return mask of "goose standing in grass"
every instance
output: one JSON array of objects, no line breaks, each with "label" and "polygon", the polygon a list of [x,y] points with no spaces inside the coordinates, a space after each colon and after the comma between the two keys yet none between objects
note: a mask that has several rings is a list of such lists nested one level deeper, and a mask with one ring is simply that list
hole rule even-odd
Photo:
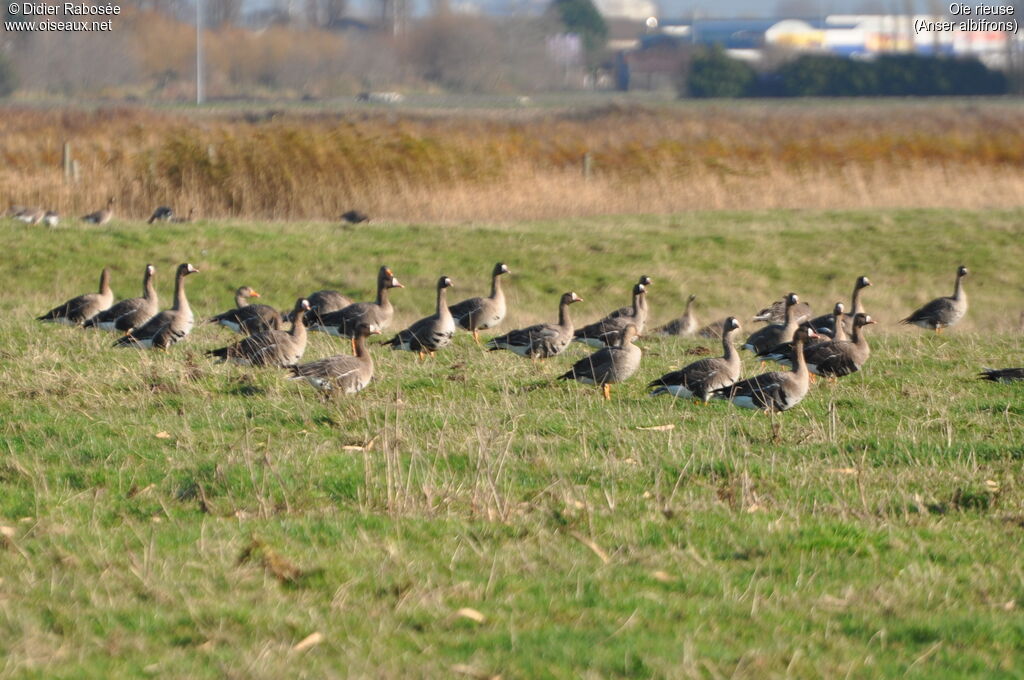
[{"label": "goose standing in grass", "polygon": [[786,297],[786,308],[784,316],[784,324],[771,324],[752,333],[743,345],[743,349],[748,349],[756,354],[780,344],[792,340],[795,332],[803,319],[796,314],[799,298],[796,293],[789,293]]},{"label": "goose standing in grass", "polygon": [[32,209],[24,209],[14,216],[16,219],[30,225],[36,225],[44,218],[46,211],[41,208],[36,208]]},{"label": "goose standing in grass", "polygon": [[341,337],[354,339],[355,329],[359,324],[366,323],[372,330],[385,331],[392,321],[394,311],[388,296],[388,289],[404,287],[394,275],[390,268],[382,266],[378,272],[376,301],[353,303],[338,311],[320,315],[320,320],[310,329]]},{"label": "goose standing in grass", "polygon": [[639,283],[634,286],[633,297],[632,314],[618,314],[618,309],[610,315],[596,322],[574,331],[573,341],[583,343],[595,348],[611,347],[618,346],[625,328],[629,325],[636,326],[638,333],[643,324],[637,320],[646,317],[646,288],[644,284]]},{"label": "goose standing in grass", "polygon": [[368,222],[371,218],[365,213],[354,209],[347,211],[340,216],[341,220],[350,225]]},{"label": "goose standing in grass", "polygon": [[[353,301],[336,290],[319,290],[305,297],[310,302],[310,310],[305,313],[307,328],[311,329],[320,323],[322,316],[348,307]],[[284,321],[290,321],[290,313],[282,316]]]},{"label": "goose standing in grass", "polygon": [[268,366],[289,367],[298,364],[304,353],[307,343],[307,332],[304,313],[310,308],[307,299],[299,298],[294,307],[292,317],[292,327],[290,331],[270,330],[249,336],[230,346],[208,351],[207,355],[214,357],[223,362],[228,360],[240,365],[253,366]]},{"label": "goose standing in grass", "polygon": [[241,286],[235,292],[235,299],[236,307],[208,319],[207,323],[214,323],[225,327],[237,333],[252,335],[273,330],[280,330],[282,323],[281,315],[276,309],[268,305],[260,304],[250,304],[248,299],[261,297],[259,293],[249,286]]},{"label": "goose standing in grass", "polygon": [[961,265],[957,271],[954,293],[952,296],[934,299],[915,311],[900,323],[916,325],[928,329],[933,329],[939,334],[943,328],[951,327],[961,321],[968,311],[968,302],[966,293],[963,287],[963,278],[969,273],[967,267]]},{"label": "goose standing in grass", "polygon": [[618,346],[612,347],[605,347],[578,361],[565,373],[558,377],[562,380],[572,379],[585,384],[601,385],[604,400],[610,399],[610,385],[624,381],[633,375],[640,366],[642,351],[632,343],[638,334],[636,325],[631,323],[623,329]]},{"label": "goose standing in grass", "polygon": [[725,321],[722,342],[724,352],[722,357],[700,359],[679,370],[668,373],[649,383],[648,387],[655,387],[650,396],[669,394],[676,397],[692,397],[706,403],[714,390],[730,386],[740,378],[742,368],[740,355],[734,344],[734,337],[741,327],[736,317],[728,317]]},{"label": "goose standing in grass", "polygon": [[[604,319],[610,319],[622,316],[628,316],[633,318],[634,322],[638,327],[638,337],[643,334],[648,316],[648,310],[646,298],[641,302],[640,317],[636,316],[632,305],[620,307],[607,315]],[[647,275],[643,275],[638,279],[637,283],[648,289],[653,285],[653,281],[651,277]]]},{"label": "goose standing in grass", "polygon": [[854,316],[852,340],[834,340],[816,343],[807,347],[804,352],[809,372],[817,375],[832,378],[843,377],[859,371],[870,357],[870,349],[863,327],[876,323],[868,314],[860,313]]},{"label": "goose standing in grass", "polygon": [[154,211],[150,218],[147,220],[147,224],[152,224],[156,221],[169,221],[174,215],[173,209],[168,206],[158,206]]},{"label": "goose standing in grass", "polygon": [[981,379],[995,382],[1008,383],[1019,381],[1024,381],[1024,368],[1005,368],[1003,369],[985,369],[977,376]]},{"label": "goose standing in grass", "polygon": [[[784,325],[786,322],[786,314],[788,306],[788,296],[787,296],[762,309],[754,315],[752,320],[756,322],[762,322],[772,325]],[[805,302],[799,302],[793,310],[793,314],[798,318],[808,319],[811,318],[812,311],[810,305]]]},{"label": "goose standing in grass", "polygon": [[[851,339],[846,335],[845,324],[845,307],[842,302],[837,302],[831,315],[828,315],[830,329],[837,333],[832,338],[808,322],[800,325],[804,328],[812,328],[823,339],[816,343],[811,343],[805,346],[805,355],[811,346],[825,342],[834,341],[847,341]],[[756,356],[765,361],[774,361],[786,367],[792,367],[792,354],[793,342],[789,341],[774,346],[757,353]]]},{"label": "goose standing in grass", "polygon": [[97,314],[107,309],[112,305],[114,298],[110,285],[110,269],[105,267],[101,273],[98,292],[80,295],[65,302],[37,318],[37,320],[50,323],[58,323],[75,326],[81,325]]},{"label": "goose standing in grass", "polygon": [[128,347],[166,349],[184,339],[191,331],[194,324],[194,317],[185,293],[185,277],[200,271],[188,263],[182,263],[177,267],[175,279],[175,299],[171,309],[160,312],[138,329],[120,338],[113,345],[117,347]]},{"label": "goose standing in grass", "polygon": [[396,335],[388,343],[392,349],[417,352],[421,361],[428,352],[432,355],[438,350],[449,345],[455,332],[455,322],[453,316],[446,303],[446,289],[453,286],[450,278],[442,275],[437,284],[436,311],[434,315],[421,319]]},{"label": "goose standing in grass", "polygon": [[99,225],[103,225],[109,222],[113,216],[113,206],[115,202],[115,198],[112,195],[108,200],[105,208],[89,214],[85,215],[81,218],[83,221]]},{"label": "goose standing in grass", "polygon": [[797,363],[791,372],[768,372],[736,383],[729,387],[716,390],[711,395],[715,398],[727,400],[740,407],[771,412],[785,411],[799,403],[805,396],[809,388],[809,371],[804,357],[803,346],[808,339],[819,337],[814,330],[806,327],[797,329],[794,336],[794,351]]},{"label": "goose standing in grass", "polygon": [[366,341],[369,335],[379,334],[380,331],[372,330],[368,324],[362,323],[355,328],[355,355],[338,355],[300,365],[289,367],[294,380],[304,379],[317,388],[326,392],[336,391],[345,394],[354,394],[364,389],[372,380],[374,373],[374,365]]},{"label": "goose standing in grass", "polygon": [[59,213],[53,210],[49,210],[45,212],[42,218],[42,223],[48,227],[55,228],[59,223]]},{"label": "goose standing in grass", "polygon": [[506,314],[506,301],[501,285],[501,276],[511,272],[506,264],[498,262],[494,267],[492,273],[491,291],[489,297],[473,297],[450,306],[450,310],[456,324],[472,333],[475,342],[479,345],[479,330],[494,328],[502,322]]},{"label": "goose standing in grass", "polygon": [[95,315],[84,323],[84,327],[120,331],[126,334],[141,326],[159,312],[158,296],[154,285],[155,267],[151,264],[147,264],[144,271],[142,296],[123,300],[115,304],[111,307]]},{"label": "goose standing in grass", "polygon": [[572,342],[574,328],[569,311],[569,305],[584,300],[575,293],[570,291],[560,296],[558,324],[546,323],[538,324],[522,329],[514,330],[504,335],[492,339],[485,346],[489,351],[508,350],[520,356],[535,359],[548,358],[560,354]]},{"label": "goose standing in grass", "polygon": [[852,331],[852,322],[856,314],[866,313],[861,299],[863,290],[872,285],[867,276],[861,276],[856,279],[851,299],[851,311],[844,321],[845,338],[840,338],[835,335],[837,325],[835,321],[834,314],[815,317],[806,323],[815,329],[820,335],[824,335],[838,339],[848,339]]},{"label": "goose standing in grass", "polygon": [[683,315],[676,319],[663,325],[654,331],[654,335],[689,337],[697,333],[699,326],[699,322],[693,308],[697,295],[691,294],[688,298],[686,306]]}]

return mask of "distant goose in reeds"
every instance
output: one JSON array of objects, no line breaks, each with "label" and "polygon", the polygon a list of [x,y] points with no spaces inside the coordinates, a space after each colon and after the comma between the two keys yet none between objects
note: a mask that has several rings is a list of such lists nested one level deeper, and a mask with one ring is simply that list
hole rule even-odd
[{"label": "distant goose in reeds", "polygon": [[45,212],[42,218],[42,223],[48,227],[53,228],[59,225],[59,213],[53,210],[49,210]]},{"label": "distant goose in reeds", "polygon": [[223,326],[237,333],[252,335],[272,330],[280,330],[282,323],[281,314],[274,308],[268,305],[260,304],[249,304],[249,298],[260,297],[259,293],[249,286],[241,286],[235,292],[235,299],[236,307],[209,318],[207,322]]},{"label": "distant goose in reeds", "polygon": [[632,343],[637,336],[637,327],[630,322],[622,331],[618,345],[614,347],[605,347],[578,361],[565,373],[558,377],[562,380],[572,379],[584,384],[601,386],[604,399],[610,399],[610,384],[626,381],[637,371],[641,363],[642,351]]},{"label": "distant goose in reeds", "polygon": [[166,349],[184,339],[192,330],[194,323],[194,317],[185,293],[185,277],[200,271],[188,263],[181,263],[176,270],[174,302],[172,308],[158,313],[138,329],[120,338],[114,343],[114,347],[128,347]]},{"label": "distant goose in reeds", "polygon": [[230,361],[239,365],[288,367],[298,364],[304,354],[307,343],[307,336],[304,312],[310,308],[307,299],[299,298],[293,309],[291,331],[269,330],[249,336],[230,346],[209,351],[206,354],[222,361]]},{"label": "distant goose in reeds", "polygon": [[939,333],[944,328],[950,327],[961,321],[968,311],[968,303],[967,296],[964,290],[962,280],[969,273],[967,267],[961,265],[957,271],[954,293],[952,296],[934,299],[915,311],[900,323],[916,325],[923,328],[932,329]]},{"label": "distant goose in reeds", "polygon": [[194,221],[195,212],[195,208],[193,206],[189,211],[185,217],[173,216],[168,220],[172,223],[190,223]]},{"label": "distant goose in reeds", "polygon": [[650,396],[669,394],[676,397],[691,397],[706,403],[714,390],[728,387],[737,381],[741,374],[741,362],[740,355],[734,345],[734,339],[741,326],[735,317],[728,317],[724,323],[725,332],[722,339],[723,351],[722,357],[700,359],[679,370],[668,373],[649,383],[648,387],[655,387]]},{"label": "distant goose in reeds", "polygon": [[115,199],[112,195],[108,200],[105,208],[89,214],[82,216],[83,221],[99,225],[103,225],[109,222],[113,216],[113,206],[115,202]]},{"label": "distant goose in reeds", "polygon": [[419,320],[393,337],[388,343],[392,349],[417,352],[421,360],[427,352],[432,355],[438,350],[449,345],[455,332],[455,322],[446,302],[446,290],[453,285],[450,278],[443,276],[437,281],[436,312],[432,315]]},{"label": "distant goose in reeds", "polygon": [[357,224],[369,221],[370,217],[365,213],[355,209],[344,212],[339,218],[348,224]]},{"label": "distant goose in reeds", "polygon": [[173,209],[168,206],[158,206],[154,211],[150,218],[147,220],[147,224],[152,224],[157,221],[169,221],[174,215]]},{"label": "distant goose in reeds", "polygon": [[977,376],[981,379],[995,382],[1006,383],[1020,381],[1024,381],[1024,368],[1005,368],[1003,369],[985,369]]},{"label": "distant goose in reeds", "polygon": [[104,268],[101,273],[98,292],[83,294],[71,299],[52,309],[42,316],[37,317],[37,320],[50,323],[57,323],[74,326],[81,325],[97,314],[110,307],[115,299],[110,286],[110,268]]},{"label": "distant goose in reeds", "polygon": [[42,221],[47,212],[41,208],[33,208],[31,209],[23,209],[13,217],[18,220],[31,225],[35,225]]},{"label": "distant goose in reeds", "polygon": [[[851,299],[851,311],[844,321],[845,337],[836,339],[847,339],[852,332],[852,321],[856,314],[866,313],[861,298],[863,289],[872,285],[869,279],[865,276],[861,276],[856,280]],[[836,324],[834,314],[822,315],[805,322],[815,329],[818,334],[836,338],[835,331]]]},{"label": "distant goose in reeds", "polygon": [[574,331],[573,341],[582,343],[597,348],[618,346],[625,328],[629,325],[633,325],[639,331],[646,316],[646,288],[644,284],[639,283],[634,286],[633,293],[633,303],[630,314],[620,314],[618,310],[596,322]]},{"label": "distant goose in reeds", "polygon": [[797,330],[794,336],[794,350],[797,363],[791,372],[768,372],[736,383],[713,392],[713,398],[725,399],[740,407],[771,412],[785,411],[799,403],[807,393],[810,385],[808,368],[804,358],[803,347],[807,339],[819,337],[813,330],[805,327]]},{"label": "distant goose in reeds", "polygon": [[159,311],[159,306],[157,292],[154,285],[155,268],[152,264],[147,264],[144,271],[142,296],[123,300],[115,304],[111,307],[97,314],[84,323],[84,327],[120,331],[126,333],[142,326]]},{"label": "distant goose in reeds", "polygon": [[450,310],[456,324],[472,334],[475,342],[479,343],[479,331],[496,327],[502,322],[506,314],[506,303],[504,293],[501,286],[501,276],[511,272],[506,264],[498,262],[492,270],[491,291],[489,297],[475,297],[464,300],[451,306]]},{"label": "distant goose in reeds", "polygon": [[17,218],[23,213],[30,209],[25,206],[13,204],[4,212],[4,217],[11,218]]},{"label": "distant goose in reeds", "polygon": [[374,373],[374,365],[366,342],[368,335],[380,333],[371,329],[367,323],[360,323],[355,330],[355,355],[338,355],[300,365],[290,367],[293,379],[303,379],[324,392],[337,392],[345,394],[354,394],[364,389],[372,380]]},{"label": "distant goose in reeds", "polygon": [[799,297],[794,293],[789,293],[786,297],[786,306],[783,325],[773,323],[752,333],[742,347],[756,354],[780,344],[792,340],[795,332],[803,319],[796,314],[799,303]]},{"label": "distant goose in reeds", "polygon": [[392,321],[394,311],[388,296],[388,289],[404,287],[394,275],[390,268],[382,266],[378,272],[376,301],[353,303],[338,311],[320,315],[319,321],[312,326],[311,330],[325,332],[339,337],[354,338],[355,330],[360,323],[366,323],[371,330],[382,331],[386,330]]},{"label": "distant goose in reeds", "polygon": [[699,326],[699,322],[693,308],[697,296],[692,294],[688,298],[686,306],[683,315],[676,319],[667,323],[656,329],[653,333],[655,335],[689,337],[697,333]]},{"label": "distant goose in reeds", "polygon": [[567,292],[560,297],[558,323],[554,324],[548,323],[538,324],[521,329],[514,330],[504,335],[492,339],[485,346],[489,351],[507,350],[521,356],[533,359],[548,358],[560,354],[572,342],[574,328],[569,311],[569,305],[584,300],[574,292]]}]

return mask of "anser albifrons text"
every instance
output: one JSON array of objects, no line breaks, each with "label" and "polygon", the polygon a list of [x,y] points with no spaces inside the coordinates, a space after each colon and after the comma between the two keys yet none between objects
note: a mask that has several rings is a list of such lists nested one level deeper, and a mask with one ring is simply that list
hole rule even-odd
[{"label": "anser albifrons text", "polygon": [[501,285],[500,276],[511,272],[506,264],[498,262],[492,270],[492,279],[491,292],[488,297],[475,297],[464,300],[451,306],[450,310],[456,324],[471,332],[475,341],[479,344],[479,330],[494,328],[504,319],[506,312],[506,305],[505,298]]},{"label": "anser albifrons text", "polygon": [[103,225],[109,222],[113,216],[113,206],[115,202],[115,199],[112,195],[108,200],[105,208],[89,214],[85,215],[81,218],[83,221],[93,223],[99,225]]},{"label": "anser albifrons text", "polygon": [[968,303],[967,296],[964,290],[962,280],[968,273],[967,267],[961,265],[957,271],[954,295],[947,297],[940,297],[929,302],[901,321],[901,323],[915,325],[940,332],[944,328],[952,326],[959,322],[965,315],[968,309]]},{"label": "anser albifrons text", "polygon": [[362,323],[355,328],[355,355],[338,355],[304,364],[290,367],[293,379],[305,379],[313,386],[326,392],[336,391],[345,394],[357,393],[366,387],[372,379],[374,372],[374,366],[366,341],[367,337],[372,334],[379,334],[379,331],[371,330],[368,324]]},{"label": "anser albifrons text", "polygon": [[361,323],[367,323],[371,330],[384,331],[389,326],[393,317],[393,308],[388,296],[388,289],[404,287],[394,275],[390,268],[382,266],[378,272],[376,301],[353,303],[338,311],[320,315],[320,320],[310,329],[341,337],[353,338],[357,326]]},{"label": "anser albifrons text", "polygon": [[149,320],[140,328],[122,337],[115,342],[113,346],[145,348],[166,349],[185,338],[190,332],[194,324],[194,317],[185,293],[185,277],[199,271],[189,263],[182,263],[177,267],[175,279],[175,299],[171,309],[162,311]]},{"label": "anser albifrons text", "polygon": [[724,353],[722,357],[700,359],[679,370],[668,373],[651,382],[648,386],[657,388],[650,395],[668,394],[678,397],[693,397],[706,403],[714,390],[730,386],[738,380],[741,374],[741,362],[740,355],[734,345],[734,337],[741,327],[736,317],[728,317],[724,323],[725,332],[722,341]]},{"label": "anser albifrons text", "polygon": [[785,324],[771,324],[752,333],[744,343],[743,348],[758,353],[793,339],[794,334],[802,319],[797,317],[796,312],[799,301],[798,296],[794,293],[789,293],[786,297],[786,309],[784,317]]},{"label": "anser albifrons text", "polygon": [[446,302],[446,290],[453,285],[450,278],[442,275],[437,284],[436,311],[434,315],[421,319],[397,334],[388,343],[392,349],[417,352],[421,360],[428,351],[431,355],[438,350],[450,344],[455,331],[455,322]]},{"label": "anser albifrons text", "polygon": [[105,330],[114,330],[126,333],[142,326],[159,311],[159,305],[157,293],[154,285],[155,267],[151,264],[147,264],[144,271],[142,296],[123,300],[94,316],[84,323],[85,328],[95,327]]},{"label": "anser albifrons text", "polygon": [[626,326],[633,324],[637,329],[638,333],[643,324],[637,320],[646,317],[646,288],[644,284],[639,283],[634,286],[632,312],[631,316],[618,314],[618,310],[611,315],[575,331],[573,341],[583,343],[595,348],[614,347],[619,345]]},{"label": "anser albifrons text", "polygon": [[766,412],[784,411],[793,407],[803,399],[809,388],[809,374],[802,347],[808,339],[819,337],[812,329],[804,327],[797,330],[794,336],[794,350],[796,357],[796,365],[791,372],[768,372],[736,383],[731,386],[714,391],[712,397],[727,400],[738,406],[745,408],[762,410]]},{"label": "anser albifrons text", "polygon": [[174,215],[173,209],[168,206],[158,206],[154,211],[150,218],[147,220],[147,224],[151,224],[156,221],[169,221]]},{"label": "anser albifrons text", "polygon": [[684,312],[682,316],[674,320],[663,325],[654,331],[654,335],[690,337],[697,333],[699,326],[699,322],[693,308],[697,295],[691,294],[688,298]]},{"label": "anser albifrons text", "polygon": [[985,369],[977,376],[981,379],[995,382],[1008,383],[1018,381],[1024,381],[1024,368],[1005,368],[1003,369]]},{"label": "anser albifrons text", "polygon": [[569,311],[569,305],[584,300],[574,292],[566,292],[560,298],[558,324],[538,324],[522,329],[514,330],[504,335],[492,339],[484,346],[490,350],[509,350],[521,356],[533,359],[547,358],[558,355],[569,345],[573,337],[573,324]]},{"label": "anser albifrons text", "polygon": [[299,298],[294,307],[292,317],[292,327],[290,331],[268,330],[248,337],[230,346],[210,351],[206,354],[222,361],[231,361],[236,364],[252,366],[272,366],[287,367],[296,365],[302,359],[307,343],[307,337],[304,312],[310,308],[307,299]]},{"label": "anser albifrons text", "polygon": [[237,333],[252,335],[272,330],[280,330],[282,325],[281,315],[276,309],[268,305],[260,304],[249,304],[249,298],[260,297],[259,293],[249,286],[242,286],[235,291],[235,299],[236,307],[210,318],[207,322],[218,324],[228,328]]},{"label": "anser albifrons text", "polygon": [[110,273],[109,268],[104,268],[101,273],[98,292],[84,294],[71,299],[52,309],[42,316],[37,317],[38,321],[76,326],[81,324],[112,305],[114,297],[110,285]]},{"label": "anser albifrons text", "polygon": [[640,366],[642,351],[632,343],[637,335],[637,327],[632,322],[623,329],[618,346],[603,348],[576,362],[573,367],[558,378],[563,380],[572,379],[585,384],[601,385],[604,399],[610,399],[610,385],[626,380],[634,374]]}]

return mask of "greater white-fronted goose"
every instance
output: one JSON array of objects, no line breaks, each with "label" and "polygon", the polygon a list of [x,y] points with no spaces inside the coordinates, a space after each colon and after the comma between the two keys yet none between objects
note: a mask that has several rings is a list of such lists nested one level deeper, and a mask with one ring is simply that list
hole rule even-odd
[{"label": "greater white-fronted goose", "polygon": [[93,327],[105,330],[114,330],[126,333],[142,326],[159,311],[159,305],[157,293],[154,285],[155,267],[151,264],[147,264],[144,271],[142,296],[123,300],[92,317],[83,324],[87,328]]},{"label": "greater white-fronted goose", "polygon": [[595,348],[614,347],[619,345],[625,328],[629,325],[634,325],[639,331],[643,324],[636,320],[646,316],[646,288],[644,284],[639,283],[634,286],[633,297],[632,315],[614,315],[618,313],[616,312],[596,322],[574,331],[573,341],[583,343]]},{"label": "greater white-fronted goose", "polygon": [[967,267],[961,265],[957,271],[954,295],[947,297],[940,297],[929,302],[900,322],[904,324],[910,324],[934,330],[938,333],[944,328],[952,326],[959,322],[965,315],[968,309],[968,303],[967,296],[964,290],[962,280],[968,273]]},{"label": "greater white-fronted goose", "polygon": [[195,214],[195,208],[191,207],[185,217],[173,216],[168,220],[172,223],[189,223],[193,222]]},{"label": "greater white-fronted goose", "polygon": [[500,276],[511,272],[506,264],[498,262],[492,270],[492,279],[491,292],[488,297],[475,297],[456,303],[449,308],[457,325],[472,333],[474,339],[479,345],[479,330],[494,328],[502,322],[506,313],[506,301],[501,285]]},{"label": "greater white-fronted goose", "polygon": [[722,318],[706,325],[696,332],[696,337],[707,338],[712,338],[721,339],[724,332],[724,325],[728,318]]},{"label": "greater white-fronted goose", "polygon": [[868,314],[861,313],[854,316],[852,340],[834,340],[816,343],[805,348],[804,354],[809,371],[815,375],[838,378],[851,374],[860,370],[870,356],[870,350],[863,327],[875,323]]},{"label": "greater white-fronted goose", "polygon": [[[833,340],[846,341],[850,339],[846,336],[844,320],[845,320],[845,308],[842,302],[837,302],[834,308],[833,314],[827,317],[840,322],[834,328],[829,330],[838,331],[838,338],[831,337],[823,333],[817,328],[813,328],[822,340],[805,345],[805,356],[810,348],[821,342],[829,342]],[[774,361],[788,367],[792,367],[792,358],[793,340],[779,344],[756,354],[765,361]],[[812,328],[810,324],[806,322],[799,327],[806,328]]]},{"label": "greater white-fronted goose", "polygon": [[366,213],[353,209],[345,212],[340,217],[343,221],[349,224],[357,224],[369,221],[370,217]]},{"label": "greater white-fronted goose", "polygon": [[115,202],[115,198],[111,196],[108,201],[105,208],[89,214],[85,215],[81,218],[83,221],[93,223],[99,225],[103,225],[109,222],[113,216],[113,206]]},{"label": "greater white-fronted goose", "polygon": [[699,326],[699,321],[693,309],[697,295],[691,294],[688,298],[684,312],[682,316],[670,322],[663,325],[654,331],[654,335],[690,337],[697,333]]},{"label": "greater white-fronted goose", "polygon": [[851,311],[844,321],[844,332],[842,337],[837,337],[835,333],[835,313],[819,316],[805,322],[816,330],[817,334],[839,339],[849,339],[852,329],[852,318],[859,313],[866,313],[861,298],[861,293],[863,289],[872,285],[869,279],[865,276],[861,276],[856,280],[851,299]]},{"label": "greater white-fronted goose", "polygon": [[450,278],[443,276],[438,280],[437,287],[436,310],[434,315],[421,319],[399,333],[388,342],[392,349],[417,352],[421,360],[426,353],[434,354],[437,350],[450,344],[455,331],[455,322],[446,302],[446,290],[453,285]]},{"label": "greater white-fronted goose", "polygon": [[35,225],[41,221],[46,213],[45,209],[39,208],[21,210],[14,218],[31,225]]},{"label": "greater white-fronted goose", "polygon": [[1024,368],[1005,368],[1003,369],[984,369],[978,376],[980,379],[1003,383],[1008,383],[1018,381],[1024,381]]},{"label": "greater white-fronted goose", "polygon": [[572,379],[585,384],[601,385],[604,400],[610,399],[610,384],[621,382],[632,376],[639,368],[643,352],[633,344],[633,340],[638,336],[637,326],[631,323],[624,328],[620,338],[620,345],[613,347],[605,347],[576,362],[573,367],[558,378],[563,380]]},{"label": "greater white-fronted goose", "polygon": [[168,206],[158,206],[154,211],[150,218],[147,220],[147,224],[151,224],[156,221],[169,221],[174,215],[173,209]]},{"label": "greater white-fronted goose", "polygon": [[194,317],[185,293],[185,277],[200,271],[188,263],[182,263],[177,267],[175,279],[175,299],[171,309],[162,311],[149,320],[140,328],[122,337],[115,342],[113,346],[145,348],[166,349],[185,338],[190,332],[194,324]]},{"label": "greater white-fronted goose", "polygon": [[404,287],[393,274],[390,268],[382,266],[379,271],[377,279],[377,296],[374,302],[353,303],[338,311],[320,315],[320,319],[311,329],[340,337],[353,338],[357,326],[361,323],[365,323],[373,330],[382,331],[387,329],[393,317],[393,308],[388,296],[388,289]]},{"label": "greater white-fronted goose", "polygon": [[49,210],[43,215],[42,222],[43,224],[51,228],[58,226],[59,222],[59,213],[53,210]]},{"label": "greater white-fronted goose", "polygon": [[98,292],[84,294],[71,299],[52,309],[43,315],[38,317],[37,320],[50,323],[58,323],[75,326],[81,325],[94,316],[112,305],[114,298],[110,285],[110,268],[104,268],[101,273]]},{"label": "greater white-fronted goose", "polygon": [[560,298],[558,324],[538,324],[522,329],[517,329],[489,341],[485,346],[489,351],[508,350],[521,356],[533,359],[540,359],[559,355],[573,339],[573,324],[569,311],[569,305],[584,300],[574,292],[566,292]]},{"label": "greater white-fronted goose", "polygon": [[741,327],[736,317],[728,317],[724,323],[725,332],[722,341],[724,353],[722,357],[700,359],[679,370],[668,373],[649,383],[648,387],[655,387],[650,396],[669,394],[676,397],[692,397],[706,403],[714,390],[730,386],[739,379],[742,367],[739,353],[734,345],[734,337]]},{"label": "greater white-fronted goose", "polygon": [[757,354],[785,342],[791,341],[802,319],[795,315],[800,298],[794,293],[789,293],[785,298],[787,303],[784,318],[785,324],[771,324],[752,333],[742,347]]},{"label": "greater white-fronted goose", "polygon": [[[772,325],[784,325],[786,322],[787,298],[785,296],[783,299],[775,301],[770,305],[762,309],[754,315],[752,320],[756,322],[762,322]],[[810,305],[804,302],[799,302],[793,311],[794,315],[799,319],[806,320],[811,318],[812,311]]]},{"label": "greater white-fronted goose", "polygon": [[250,304],[248,299],[261,296],[258,292],[249,286],[242,286],[235,291],[235,299],[236,307],[208,319],[207,322],[219,324],[237,333],[249,335],[254,335],[268,331],[281,329],[282,321],[280,313],[274,308],[268,305],[260,304]]},{"label": "greater white-fronted goose", "polygon": [[304,353],[307,342],[304,312],[310,308],[307,299],[299,298],[293,309],[291,331],[269,330],[248,337],[230,346],[209,351],[207,354],[223,361],[231,361],[239,365],[288,367],[298,364]]},{"label": "greater white-fronted goose", "polygon": [[714,391],[712,397],[727,400],[740,407],[761,410],[768,412],[788,410],[801,401],[809,389],[809,372],[804,358],[803,347],[807,339],[819,337],[812,329],[804,327],[795,331],[794,344],[796,364],[793,370],[788,372],[768,372],[736,383],[728,387]]},{"label": "greater white-fronted goose", "polygon": [[[641,310],[641,315],[638,320],[635,316],[634,310],[632,305],[620,307],[606,316],[605,319],[615,318],[621,316],[628,316],[634,319],[634,323],[641,321],[638,325],[638,336],[642,335],[648,318],[648,310],[646,298],[642,301]],[[653,281],[651,277],[647,275],[643,275],[638,279],[637,283],[648,289],[653,285]]]},{"label": "greater white-fronted goose", "polygon": [[374,365],[366,342],[367,336],[380,333],[371,329],[367,323],[360,323],[355,330],[355,355],[338,355],[308,363],[290,367],[293,379],[304,379],[317,388],[326,392],[339,392],[345,394],[353,394],[362,390],[371,382],[374,372]]},{"label": "greater white-fronted goose", "polygon": [[[319,324],[322,316],[348,307],[353,301],[336,290],[319,290],[305,297],[310,302],[310,310],[306,312],[306,326],[310,329]],[[289,315],[282,315],[283,321],[290,321],[290,312]]]}]

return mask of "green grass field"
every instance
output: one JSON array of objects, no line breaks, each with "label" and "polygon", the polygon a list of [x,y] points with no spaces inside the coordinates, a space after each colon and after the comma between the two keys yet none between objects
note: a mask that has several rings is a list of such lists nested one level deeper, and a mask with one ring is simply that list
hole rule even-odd
[{"label": "green grass field", "polygon": [[[64,226],[50,232],[5,222],[0,274],[0,674],[6,677],[737,677],[1022,676],[1024,637],[1024,386],[975,381],[979,368],[1024,365],[1019,317],[1024,307],[1024,212],[883,211],[778,213],[708,213],[490,225],[376,224],[347,231],[327,223]],[[249,283],[279,308],[326,286],[369,300],[377,266],[387,263],[408,288],[394,292],[396,329],[432,311],[435,280],[443,273],[455,280],[452,300],[486,292],[490,267],[507,261],[510,313],[502,330],[555,317],[558,295],[572,289],[586,299],[572,308],[577,323],[588,322],[625,303],[639,274],[655,278],[649,299],[656,324],[679,314],[688,293],[698,293],[704,321],[733,313],[746,323],[759,307],[793,289],[823,314],[866,273],[873,354],[864,371],[832,385],[819,382],[800,406],[775,418],[716,402],[707,406],[646,396],[645,383],[693,359],[685,351],[711,341],[643,338],[643,368],[604,404],[597,389],[552,381],[587,349],[535,365],[505,352],[483,353],[465,333],[432,361],[375,347],[377,379],[359,396],[322,401],[307,384],[284,381],[282,372],[212,364],[202,353],[234,339],[227,330],[205,325],[167,353],[111,349],[112,335],[40,324],[32,319],[64,299],[94,289],[101,266],[110,265],[117,297],[138,296],[143,266],[153,261],[162,298],[169,303],[174,265],[188,260],[200,269],[187,288],[197,317],[227,309],[235,287]],[[920,303],[952,291],[955,268],[969,265],[969,319],[941,337],[895,323]],[[311,335],[307,360],[346,351],[343,341]],[[760,369],[747,355],[745,376]]]}]

